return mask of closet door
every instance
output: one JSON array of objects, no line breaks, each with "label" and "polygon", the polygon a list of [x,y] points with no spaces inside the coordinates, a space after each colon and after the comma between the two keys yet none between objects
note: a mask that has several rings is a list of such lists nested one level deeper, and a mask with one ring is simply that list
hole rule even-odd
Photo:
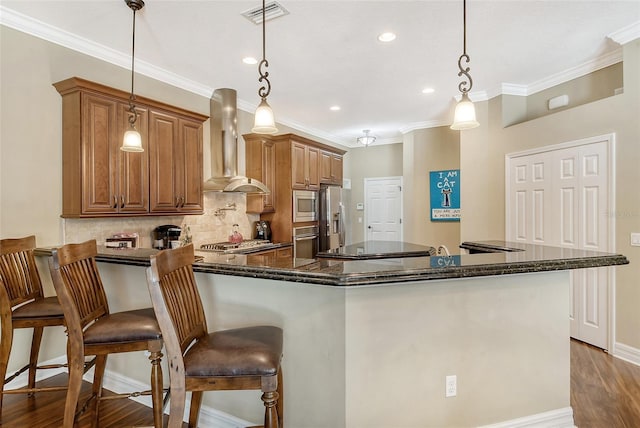
[{"label": "closet door", "polygon": [[[606,252],[610,250],[613,233],[607,213],[610,208],[609,140],[597,139],[542,148],[537,151],[507,155],[507,171],[506,232],[507,240],[535,244]],[[591,268],[571,271],[571,306],[569,310],[571,325],[571,336],[604,349],[608,348],[610,268]]]}]

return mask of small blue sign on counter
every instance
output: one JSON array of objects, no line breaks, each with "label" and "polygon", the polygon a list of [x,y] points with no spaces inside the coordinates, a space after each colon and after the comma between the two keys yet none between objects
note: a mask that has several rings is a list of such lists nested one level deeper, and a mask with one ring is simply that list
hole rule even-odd
[{"label": "small blue sign on counter", "polygon": [[460,203],[460,170],[446,170],[442,171],[430,171],[430,201],[431,221],[460,221],[461,216]]}]

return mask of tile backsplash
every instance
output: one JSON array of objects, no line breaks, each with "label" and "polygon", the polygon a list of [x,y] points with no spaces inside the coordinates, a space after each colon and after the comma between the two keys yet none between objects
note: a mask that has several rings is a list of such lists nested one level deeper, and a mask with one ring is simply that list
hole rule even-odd
[{"label": "tile backsplash", "polygon": [[[240,232],[246,240],[253,237],[253,223],[259,220],[259,215],[246,213],[246,195],[238,193],[206,192],[204,196],[204,215],[189,215],[107,218],[69,219],[63,219],[63,236],[66,243],[82,242],[91,239],[96,239],[99,245],[104,245],[106,239],[120,232],[131,233],[137,232],[139,236],[139,247],[144,248],[152,248],[152,238],[151,234],[154,228],[161,225],[176,225],[183,229],[181,240],[185,235],[185,231],[188,226],[194,247],[198,248],[201,244],[227,241],[233,225],[238,223]],[[216,210],[235,204],[235,209],[220,210],[221,215],[216,215]]]}]

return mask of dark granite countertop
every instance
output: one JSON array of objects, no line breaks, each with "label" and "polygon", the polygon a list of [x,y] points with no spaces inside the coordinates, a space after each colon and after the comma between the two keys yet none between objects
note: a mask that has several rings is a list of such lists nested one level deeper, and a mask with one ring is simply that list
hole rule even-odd
[{"label": "dark granite countertop", "polygon": [[394,258],[415,257],[426,257],[436,255],[436,249],[432,247],[404,242],[388,241],[367,241],[345,246],[335,249],[317,253],[317,258],[325,259],[348,260],[364,260]]},{"label": "dark granite countertop", "polygon": [[[381,259],[361,261],[357,260],[339,261],[334,260],[279,258],[257,255],[219,254],[196,251],[199,260],[194,264],[194,271],[199,272],[260,278],[334,286],[358,286],[402,282],[435,280],[564,270],[629,264],[628,259],[623,255],[572,249],[524,244],[500,241],[462,243],[461,248],[473,245],[478,249],[499,251],[503,247],[502,252],[487,252],[479,254]],[[111,249],[100,246],[97,261],[104,262],[148,267],[150,256],[158,251],[151,249]],[[36,255],[47,256],[51,254],[51,249],[42,248],[36,250]]]}]

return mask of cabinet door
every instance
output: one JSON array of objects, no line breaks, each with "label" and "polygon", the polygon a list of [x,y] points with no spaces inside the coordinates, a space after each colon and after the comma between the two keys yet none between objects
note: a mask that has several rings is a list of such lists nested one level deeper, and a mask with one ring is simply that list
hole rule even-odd
[{"label": "cabinet door", "polygon": [[201,123],[178,118],[160,111],[151,110],[149,114],[149,138],[154,143],[150,145],[150,212],[170,212],[195,213],[202,212],[203,201],[202,190],[202,132]]},{"label": "cabinet door", "polygon": [[121,103],[119,107],[119,128],[115,154],[118,160],[118,212],[123,213],[148,213],[149,207],[148,138],[147,134],[148,124],[148,112],[146,108],[136,107],[137,118],[136,123],[136,128],[141,135],[144,152],[124,152],[119,149],[123,135],[129,128],[129,105]]},{"label": "cabinet door", "polygon": [[331,181],[333,184],[342,185],[343,177],[343,156],[336,154],[332,154],[331,159]]},{"label": "cabinet door", "polygon": [[320,161],[320,149],[313,147],[308,146],[307,149],[306,161],[307,167],[307,188],[311,190],[315,190],[319,189],[320,181],[319,165]]},{"label": "cabinet door", "polygon": [[306,145],[294,142],[291,143],[292,170],[292,188],[299,189],[307,189],[307,180],[308,180],[306,168],[307,149]]},{"label": "cabinet door", "polygon": [[117,172],[118,154],[114,149],[117,144],[118,124],[117,120],[118,102],[111,98],[87,94],[82,94],[82,163],[82,214],[116,214],[118,210]]},{"label": "cabinet door", "polygon": [[202,160],[203,156],[202,139],[202,127],[200,123],[183,119],[180,119],[178,123],[180,133],[175,152],[178,159],[175,166],[177,170],[175,176],[177,181],[175,186],[178,193],[179,211],[193,213],[203,211],[202,174]]},{"label": "cabinet door", "polygon": [[176,173],[182,169],[177,167],[180,162],[184,162],[183,157],[176,156],[174,150],[179,136],[178,121],[176,117],[152,110],[149,114],[149,139],[154,142],[149,147],[150,189],[150,212],[177,212],[180,204],[178,194]]},{"label": "cabinet door", "polygon": [[320,183],[332,183],[332,153],[322,150],[320,153]]}]

